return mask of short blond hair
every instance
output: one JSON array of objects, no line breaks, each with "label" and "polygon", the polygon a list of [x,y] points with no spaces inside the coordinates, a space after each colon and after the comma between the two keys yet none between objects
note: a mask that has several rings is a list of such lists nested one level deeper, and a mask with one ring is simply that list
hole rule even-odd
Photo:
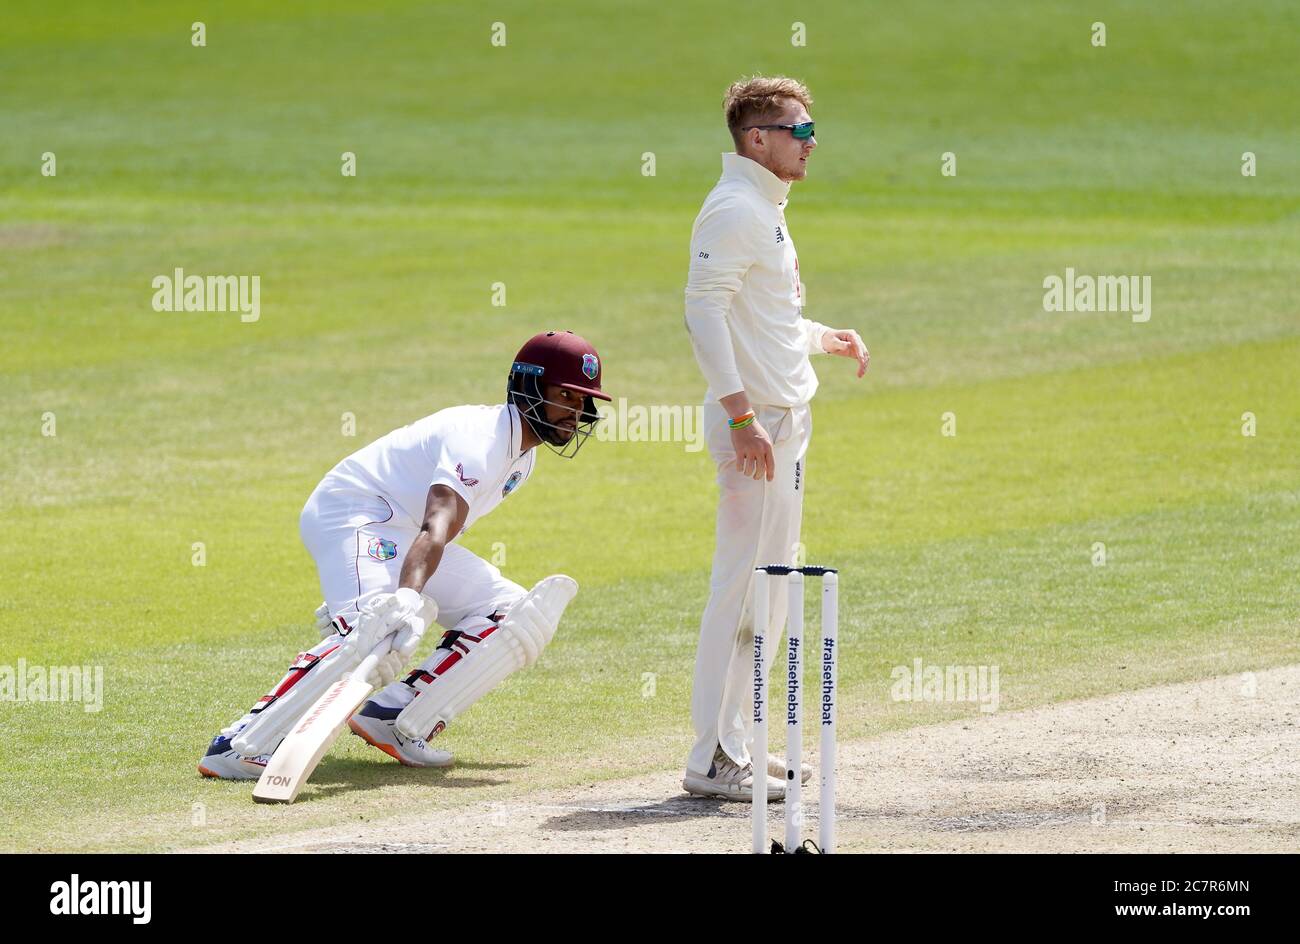
[{"label": "short blond hair", "polygon": [[733,83],[728,87],[724,100],[724,108],[727,125],[735,143],[739,146],[743,133],[741,129],[748,126],[772,122],[786,108],[787,102],[792,100],[800,103],[807,109],[811,109],[813,99],[807,87],[797,79],[781,76],[768,77],[756,75]]}]

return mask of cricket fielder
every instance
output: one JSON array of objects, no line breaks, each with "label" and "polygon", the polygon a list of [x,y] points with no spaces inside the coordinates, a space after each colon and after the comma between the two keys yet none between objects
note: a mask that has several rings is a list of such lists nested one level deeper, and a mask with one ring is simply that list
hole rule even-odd
[{"label": "cricket fielder", "polygon": [[[374,653],[383,656],[371,680],[382,687],[349,721],[354,733],[408,767],[445,767],[452,763],[451,754],[428,743],[456,716],[512,672],[532,663],[553,636],[564,608],[578,590],[575,581],[561,574],[543,579],[530,592],[504,577],[496,567],[455,543],[456,538],[528,480],[536,463],[535,447],[543,443],[563,458],[574,456],[598,422],[594,399],[610,400],[601,390],[601,362],[593,346],[573,332],[552,332],[535,335],[520,349],[510,370],[505,404],[447,408],[386,435],[338,463],[314,490],[300,516],[300,534],[317,567],[325,602],[316,614],[323,641],[296,658],[283,680],[242,717],[215,737],[197,769],[206,777],[257,780],[278,743],[329,686]],[[394,682],[430,623],[435,621],[446,630],[433,654],[403,680]]]},{"label": "cricket fielder", "polygon": [[[731,85],[725,97],[725,117],[737,151],[722,154],[722,176],[706,199],[693,225],[684,318],[699,366],[708,384],[704,406],[705,434],[720,490],[709,600],[703,614],[694,677],[691,710],[696,739],[688,759],[683,788],[700,796],[747,799],[752,796],[754,768],[762,769],[770,800],[784,796],[784,761],[775,757],[750,759],[753,627],[750,595],[754,567],[767,564],[795,564],[812,421],[810,403],[819,382],[808,355],[827,352],[856,359],[860,378],[867,369],[868,353],[856,331],[832,329],[802,317],[804,298],[796,252],[785,214],[791,183],[806,177],[808,160],[816,145],[809,92],[801,82],[785,77],[754,77]],[[786,607],[785,581],[772,581],[768,638],[779,638]],[[766,647],[769,663],[779,646]]]}]

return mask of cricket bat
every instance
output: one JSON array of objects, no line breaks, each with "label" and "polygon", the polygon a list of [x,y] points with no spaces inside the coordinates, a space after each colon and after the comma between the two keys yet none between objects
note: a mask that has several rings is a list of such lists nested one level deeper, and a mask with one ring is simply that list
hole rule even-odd
[{"label": "cricket bat", "polygon": [[254,801],[265,803],[292,803],[323,757],[344,729],[353,714],[371,694],[373,687],[366,679],[379,663],[380,656],[372,652],[353,672],[333,684],[290,731],[276,750],[253,791]]}]

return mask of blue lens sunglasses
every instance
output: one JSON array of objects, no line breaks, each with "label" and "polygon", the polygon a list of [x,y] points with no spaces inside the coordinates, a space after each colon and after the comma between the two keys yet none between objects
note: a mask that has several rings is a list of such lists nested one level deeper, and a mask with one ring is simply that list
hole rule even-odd
[{"label": "blue lens sunglasses", "polygon": [[814,134],[814,121],[810,121],[789,125],[776,124],[749,126],[740,129],[745,130],[757,129],[762,130],[789,130],[795,139],[804,140],[811,138]]}]

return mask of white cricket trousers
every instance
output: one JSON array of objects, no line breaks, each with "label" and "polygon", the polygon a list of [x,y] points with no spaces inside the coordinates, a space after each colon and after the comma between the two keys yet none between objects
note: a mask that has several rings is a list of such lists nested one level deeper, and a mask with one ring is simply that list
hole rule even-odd
[{"label": "white cricket trousers", "polygon": [[[737,764],[749,763],[752,715],[753,632],[751,598],[754,567],[772,564],[793,565],[800,534],[806,455],[812,431],[811,407],[807,404],[793,407],[754,406],[757,417],[773,442],[775,474],[771,482],[742,475],[737,468],[725,411],[715,400],[704,405],[704,425],[709,451],[717,466],[717,481],[720,489],[709,599],[703,614],[695,668],[691,709],[696,736],[687,767],[702,774],[709,771],[718,745]],[[770,580],[768,638],[779,642],[765,648],[768,667],[777,653],[786,614],[786,581]],[[759,761],[758,770],[766,770],[766,758]]]},{"label": "white cricket trousers", "polygon": [[[331,617],[343,617],[354,628],[361,609],[374,595],[396,591],[403,561],[420,530],[409,522],[396,520],[392,508],[383,497],[335,482],[328,475],[311,495],[300,517],[300,536],[316,564],[322,591]],[[437,568],[422,590],[439,604],[438,624],[451,630],[468,616],[485,615],[507,607],[525,593],[523,588],[503,576],[498,568],[456,543],[447,543]]]}]

